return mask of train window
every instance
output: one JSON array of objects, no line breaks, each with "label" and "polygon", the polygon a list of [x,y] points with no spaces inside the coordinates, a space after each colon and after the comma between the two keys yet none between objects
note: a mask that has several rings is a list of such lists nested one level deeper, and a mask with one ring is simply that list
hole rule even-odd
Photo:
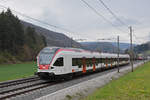
[{"label": "train window", "polygon": [[54,65],[55,66],[64,66],[63,57],[58,58],[55,62]]},{"label": "train window", "polygon": [[76,58],[72,58],[72,66],[77,66],[78,64],[78,59]]},{"label": "train window", "polygon": [[87,58],[86,61],[87,68],[88,67],[92,67],[92,59],[91,58]]},{"label": "train window", "polygon": [[99,63],[102,63],[102,58],[99,58]]},{"label": "train window", "polygon": [[91,68],[93,65],[92,58],[91,57],[89,63]]},{"label": "train window", "polygon": [[89,67],[89,63],[90,59],[88,58],[86,58],[86,66]]},{"label": "train window", "polygon": [[126,58],[125,61],[128,61],[129,59],[130,58]]},{"label": "train window", "polygon": [[96,63],[97,67],[99,63],[99,59],[97,58],[96,58]]},{"label": "train window", "polygon": [[82,64],[82,59],[80,58],[72,58],[72,66],[78,66],[80,69]]},{"label": "train window", "polygon": [[78,63],[78,67],[81,68],[82,66],[82,59],[79,58],[77,59]]},{"label": "train window", "polygon": [[108,58],[107,61],[108,64],[111,64],[111,58]]},{"label": "train window", "polygon": [[107,59],[103,58],[102,59],[102,63],[104,63],[105,65],[106,61],[105,60]]},{"label": "train window", "polygon": [[114,63],[114,58],[110,58],[112,59],[111,62]]},{"label": "train window", "polygon": [[88,62],[88,58],[85,59],[86,65],[87,68],[89,66]]},{"label": "train window", "polygon": [[121,63],[122,59],[122,58],[120,58],[119,60]]},{"label": "train window", "polygon": [[39,64],[46,65],[51,63],[49,62],[51,62],[53,57],[55,53],[58,49],[59,48],[45,48],[41,50],[39,56]]}]

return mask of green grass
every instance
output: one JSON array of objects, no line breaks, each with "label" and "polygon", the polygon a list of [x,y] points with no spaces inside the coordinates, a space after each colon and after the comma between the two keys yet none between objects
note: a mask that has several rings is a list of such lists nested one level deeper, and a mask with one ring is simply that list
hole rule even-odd
[{"label": "green grass", "polygon": [[147,63],[143,65],[144,66],[137,68],[132,74],[131,72],[124,76],[123,76],[117,80],[114,80],[110,82],[110,83],[106,85],[102,88],[98,89],[92,94],[85,98],[84,100],[150,100],[150,62]]},{"label": "green grass", "polygon": [[4,81],[18,79],[28,77],[34,75],[34,73],[36,70],[36,63],[34,62],[25,62],[27,63],[15,64],[9,64],[5,65],[7,64],[0,65],[0,81]]}]

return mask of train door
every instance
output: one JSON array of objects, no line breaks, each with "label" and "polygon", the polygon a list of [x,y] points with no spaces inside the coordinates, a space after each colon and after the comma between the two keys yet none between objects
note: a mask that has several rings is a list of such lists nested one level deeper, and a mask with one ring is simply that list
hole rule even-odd
[{"label": "train door", "polygon": [[54,69],[56,74],[62,74],[64,71],[64,57],[60,57],[58,58],[57,58],[53,65],[55,68]]},{"label": "train door", "polygon": [[101,58],[102,62],[101,60],[101,67],[104,68],[105,66],[105,58]]},{"label": "train door", "polygon": [[96,62],[95,58],[92,59],[93,67],[93,71],[97,70],[96,69],[95,62]]},{"label": "train door", "polygon": [[82,66],[83,64],[82,72],[85,73],[86,73],[86,58],[84,58],[86,57],[82,58]]},{"label": "train door", "polygon": [[103,68],[103,58],[100,58],[100,68]]},{"label": "train door", "polygon": [[67,55],[65,55],[64,59],[65,57],[64,62],[64,73],[70,73],[72,70],[72,57]]},{"label": "train door", "polygon": [[108,58],[106,56],[105,63],[107,69],[108,67]]},{"label": "train door", "polygon": [[111,69],[113,66],[113,58],[109,59],[112,61],[110,61],[111,63]]}]

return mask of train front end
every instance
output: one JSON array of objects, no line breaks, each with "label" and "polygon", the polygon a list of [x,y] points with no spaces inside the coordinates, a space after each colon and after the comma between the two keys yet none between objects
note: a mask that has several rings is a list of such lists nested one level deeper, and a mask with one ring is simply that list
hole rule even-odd
[{"label": "train front end", "polygon": [[42,49],[38,55],[37,58],[37,63],[38,67],[37,74],[40,78],[46,79],[47,78],[55,76],[54,75],[54,73],[52,69],[54,68],[51,66],[52,61],[54,58],[55,54],[58,49],[59,48],[53,47],[47,47],[43,49]]}]

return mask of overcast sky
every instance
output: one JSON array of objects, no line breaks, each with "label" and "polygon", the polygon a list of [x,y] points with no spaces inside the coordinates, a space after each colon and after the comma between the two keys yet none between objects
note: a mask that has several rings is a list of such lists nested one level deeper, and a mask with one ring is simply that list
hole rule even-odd
[{"label": "overcast sky", "polygon": [[[137,39],[136,41],[134,36],[133,39],[134,43],[139,43],[137,42],[143,43],[149,40],[150,38],[150,12],[149,14],[150,6],[150,0],[103,0],[106,5],[117,15],[117,17],[121,19],[127,26],[125,26],[115,19],[107,10],[98,0],[84,0],[86,1],[98,11],[102,15],[111,22],[115,26],[113,26],[109,23],[101,18],[101,17],[97,15],[90,9],[80,0],[0,0],[0,4],[27,15],[45,22],[64,28],[71,30],[71,31],[75,33],[65,32],[66,35],[67,35],[76,39],[80,38],[87,39],[87,41],[95,41],[99,38],[116,38],[118,34],[120,37],[121,42],[129,42],[129,31],[128,26],[132,26],[134,31],[134,33],[137,37],[138,41]],[[48,26],[45,25],[32,20],[21,16],[17,14],[17,16],[21,19],[26,21],[46,28],[51,30],[61,32],[65,33],[63,30],[56,29],[52,27]]]}]

